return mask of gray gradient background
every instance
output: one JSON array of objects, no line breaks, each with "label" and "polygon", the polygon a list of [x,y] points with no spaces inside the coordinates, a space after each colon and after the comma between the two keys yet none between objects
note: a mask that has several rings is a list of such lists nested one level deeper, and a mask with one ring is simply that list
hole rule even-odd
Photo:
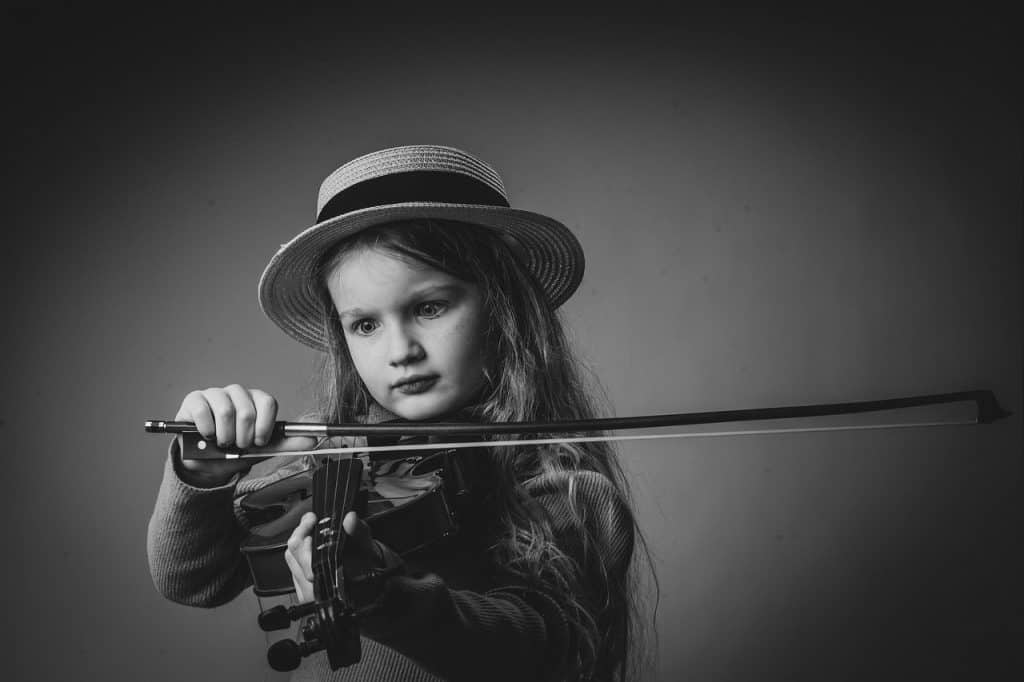
[{"label": "gray gradient background", "polygon": [[1016,416],[992,426],[697,439],[622,447],[661,579],[660,656],[652,680],[1003,679],[1021,642],[1019,513],[1021,480],[1021,112],[1006,41],[1016,39],[996,17],[789,19],[754,16],[504,18],[470,23],[398,14],[170,19],[67,15],[50,10],[10,13],[8,42],[16,89],[4,272],[7,304],[2,405],[7,490],[6,679],[268,680],[252,594],[208,612],[168,603],[152,587],[145,558],[145,529],[163,468],[164,439],[142,433],[143,419],[172,416],[187,390],[237,381],[275,393],[288,417],[307,409],[315,357],[263,319],[255,300],[257,276],[277,245],[311,223],[319,181],[344,160],[387,145],[435,142],[463,147],[496,165],[515,205],[559,217],[579,235],[588,256],[587,277],[564,311],[572,336],[620,415],[856,400],[987,386]]}]

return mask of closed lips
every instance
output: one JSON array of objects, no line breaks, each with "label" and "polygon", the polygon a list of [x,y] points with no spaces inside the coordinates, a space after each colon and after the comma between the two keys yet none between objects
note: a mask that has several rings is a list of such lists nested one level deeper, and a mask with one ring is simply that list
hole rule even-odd
[{"label": "closed lips", "polygon": [[391,388],[398,388],[405,385],[436,379],[437,375],[418,375],[420,376],[415,376],[404,378],[395,383]]}]

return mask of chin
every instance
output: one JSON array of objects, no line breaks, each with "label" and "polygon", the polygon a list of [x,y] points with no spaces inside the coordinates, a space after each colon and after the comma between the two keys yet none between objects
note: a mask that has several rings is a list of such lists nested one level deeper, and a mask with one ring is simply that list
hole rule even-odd
[{"label": "chin", "polygon": [[449,413],[452,409],[447,403],[431,399],[411,400],[406,399],[386,406],[388,410],[404,419],[412,421],[422,421],[437,418]]}]

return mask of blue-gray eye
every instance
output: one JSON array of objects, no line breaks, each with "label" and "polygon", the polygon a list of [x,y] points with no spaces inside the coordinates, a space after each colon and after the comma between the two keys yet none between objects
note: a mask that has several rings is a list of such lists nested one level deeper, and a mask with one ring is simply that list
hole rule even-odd
[{"label": "blue-gray eye", "polygon": [[430,301],[422,303],[417,306],[417,315],[422,317],[433,318],[443,314],[447,308],[447,304],[442,301]]},{"label": "blue-gray eye", "polygon": [[357,321],[351,326],[353,332],[360,335],[370,335],[377,327],[377,323],[369,319],[365,318]]}]

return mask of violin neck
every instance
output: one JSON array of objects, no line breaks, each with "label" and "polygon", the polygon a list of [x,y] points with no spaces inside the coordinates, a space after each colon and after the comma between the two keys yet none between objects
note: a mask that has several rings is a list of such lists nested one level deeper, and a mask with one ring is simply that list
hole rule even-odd
[{"label": "violin neck", "polygon": [[344,548],[346,535],[341,523],[345,516],[353,508],[362,478],[362,461],[356,457],[347,457],[340,459],[329,459],[315,471],[313,483],[313,510],[318,518],[312,534],[313,542],[312,564],[315,595],[318,600],[345,599],[341,557]]}]

